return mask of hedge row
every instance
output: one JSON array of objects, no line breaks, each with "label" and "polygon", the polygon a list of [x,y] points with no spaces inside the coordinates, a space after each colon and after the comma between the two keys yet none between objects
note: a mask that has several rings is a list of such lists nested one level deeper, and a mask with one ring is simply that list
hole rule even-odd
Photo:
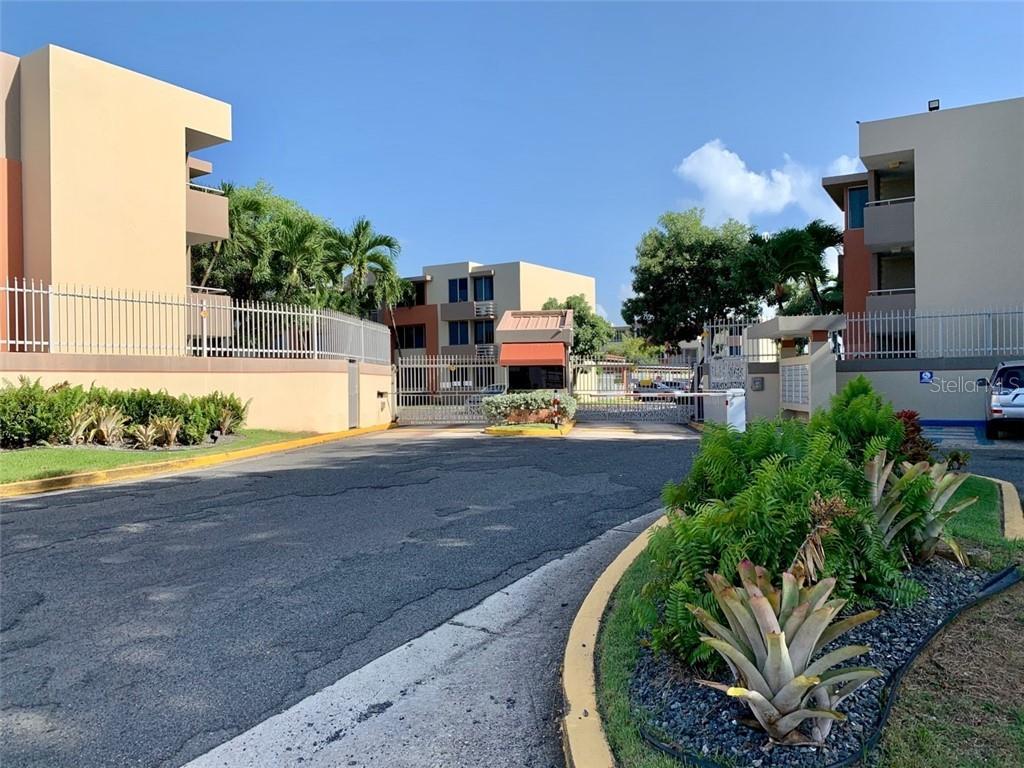
[{"label": "hedge row", "polygon": [[45,443],[67,443],[75,441],[74,426],[89,409],[116,409],[123,418],[124,432],[129,433],[134,427],[150,425],[154,418],[179,419],[181,423],[176,442],[183,444],[199,444],[216,432],[230,432],[244,423],[248,405],[234,395],[217,392],[202,396],[173,396],[162,390],[155,392],[146,389],[116,390],[93,386],[88,389],[66,383],[45,387],[40,382],[21,377],[17,385],[5,380],[0,388],[0,448],[18,448]]}]

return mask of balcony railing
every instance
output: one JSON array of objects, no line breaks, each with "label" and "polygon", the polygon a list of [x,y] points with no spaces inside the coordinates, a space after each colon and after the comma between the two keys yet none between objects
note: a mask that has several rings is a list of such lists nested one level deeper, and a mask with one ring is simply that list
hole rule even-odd
[{"label": "balcony railing", "polygon": [[196,191],[222,196],[225,194],[223,190],[219,188],[211,187],[197,184],[190,182],[188,184],[188,188]]},{"label": "balcony railing", "polygon": [[0,352],[41,352],[102,355],[202,356],[259,358],[345,359],[389,364],[391,357],[391,337],[388,327],[336,311],[260,301],[236,300],[222,293],[177,295],[152,291],[47,285],[31,280],[16,279],[0,287]]},{"label": "balcony railing", "polygon": [[495,316],[495,306],[494,301],[478,301],[474,303],[474,315],[478,318],[490,318]]},{"label": "balcony railing", "polygon": [[881,200],[870,201],[866,203],[864,207],[882,207],[902,204],[907,203],[912,203],[916,200],[914,196],[907,196],[905,197],[893,198]]}]

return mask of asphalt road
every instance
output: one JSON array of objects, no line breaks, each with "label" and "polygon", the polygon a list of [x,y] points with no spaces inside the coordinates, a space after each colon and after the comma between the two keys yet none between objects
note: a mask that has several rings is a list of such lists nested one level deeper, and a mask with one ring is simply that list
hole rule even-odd
[{"label": "asphalt road", "polygon": [[[2,591],[0,634],[2,664],[0,765],[13,766],[179,766],[453,618],[513,582],[629,520],[657,509],[660,486],[686,472],[696,441],[587,439],[541,440],[450,437],[401,430],[176,477],[4,503],[0,520]],[[543,643],[548,660],[593,576],[622,542],[611,542],[573,571],[555,618],[548,609],[553,632],[536,630],[516,641],[515,656],[529,663],[534,643]],[[469,665],[465,674],[487,676],[490,670]],[[541,697],[553,703],[556,680]]]}]

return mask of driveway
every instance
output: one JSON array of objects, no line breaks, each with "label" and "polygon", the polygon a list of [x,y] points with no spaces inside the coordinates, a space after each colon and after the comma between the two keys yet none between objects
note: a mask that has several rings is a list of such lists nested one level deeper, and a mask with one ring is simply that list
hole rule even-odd
[{"label": "driveway", "polygon": [[[432,765],[431,753],[447,768],[483,764],[471,745],[485,744],[492,765],[560,765],[556,734],[558,658],[572,617],[594,576],[658,506],[661,486],[685,473],[698,443],[691,439],[626,439],[621,435],[574,440],[488,438],[466,430],[409,430],[398,430],[192,474],[3,503],[2,514],[2,742],[0,764],[11,766],[178,766],[282,713],[311,731],[306,744],[350,746],[341,765]],[[393,717],[389,727],[397,742],[402,722],[409,728],[407,758],[387,758],[387,734],[355,734],[354,727]],[[259,728],[239,752],[218,752],[217,765],[254,765],[244,750],[262,743]],[[440,747],[424,748],[442,724],[466,728]],[[282,756],[267,764],[301,764],[307,759],[278,741]],[[342,696],[347,727],[332,728]],[[519,729],[515,734],[480,726],[483,722]],[[409,686],[390,691],[387,684],[407,679]],[[402,696],[411,701],[405,710],[393,703]]]}]

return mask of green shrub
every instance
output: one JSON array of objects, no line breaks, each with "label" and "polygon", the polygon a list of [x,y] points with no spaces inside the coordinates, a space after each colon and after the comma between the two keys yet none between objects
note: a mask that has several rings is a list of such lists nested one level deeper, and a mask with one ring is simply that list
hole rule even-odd
[{"label": "green shrub", "polygon": [[[659,577],[645,586],[635,609],[650,629],[655,649],[671,651],[691,663],[711,662],[711,652],[700,644],[701,628],[687,606],[692,603],[715,615],[717,607],[705,584],[704,574],[716,572],[733,580],[738,563],[748,558],[777,573],[790,568],[807,537],[818,527],[811,508],[820,498],[837,499],[849,513],[831,520],[819,533],[824,556],[821,576],[836,578],[838,594],[849,599],[865,601],[875,598],[907,603],[920,593],[915,584],[904,577],[899,552],[886,549],[863,497],[866,491],[863,470],[848,462],[846,442],[825,430],[801,438],[798,428],[778,425],[773,439],[767,427],[759,427],[750,436],[757,449],[736,445],[736,435],[714,430],[704,438],[713,451],[730,449],[738,455],[754,455],[767,444],[784,441],[798,456],[777,452],[754,463],[737,493],[725,497],[690,500],[670,515],[670,524],[653,535],[646,554],[654,561]],[[736,487],[731,474],[715,471],[716,462],[704,461],[693,480],[726,490]]]},{"label": "green shrub", "polygon": [[[115,443],[133,432],[136,426],[144,427],[157,420],[179,420],[178,441],[183,444],[200,444],[216,429],[227,435],[244,424],[249,406],[234,395],[216,392],[200,397],[174,396],[162,390],[154,392],[145,389],[117,390],[94,386],[87,390],[64,383],[45,389],[40,382],[22,377],[16,386],[5,380],[0,388],[0,448],[18,448],[44,442],[76,443],[88,441],[99,425],[98,414],[106,414],[111,418],[95,433],[100,442]],[[123,418],[123,429],[113,427],[118,420]]]},{"label": "green shrub", "polygon": [[5,379],[0,390],[0,448],[17,448],[39,443],[67,440],[70,430],[71,416],[85,401],[85,395],[81,388],[60,384],[45,389],[38,379],[34,381],[22,376],[16,386]]},{"label": "green shrub", "polygon": [[848,452],[851,461],[859,464],[872,458],[881,450],[886,450],[892,455],[897,455],[904,438],[904,424],[897,418],[893,406],[874,391],[868,379],[861,375],[852,380],[832,399],[830,408],[816,412],[811,419],[811,431],[826,430],[843,439],[849,447]]},{"label": "green shrub", "polygon": [[564,420],[570,420],[575,416],[577,401],[571,396],[565,393],[548,390],[534,390],[487,397],[482,401],[481,408],[490,423],[505,423],[517,413],[537,413],[552,409],[558,400],[560,417]]}]

